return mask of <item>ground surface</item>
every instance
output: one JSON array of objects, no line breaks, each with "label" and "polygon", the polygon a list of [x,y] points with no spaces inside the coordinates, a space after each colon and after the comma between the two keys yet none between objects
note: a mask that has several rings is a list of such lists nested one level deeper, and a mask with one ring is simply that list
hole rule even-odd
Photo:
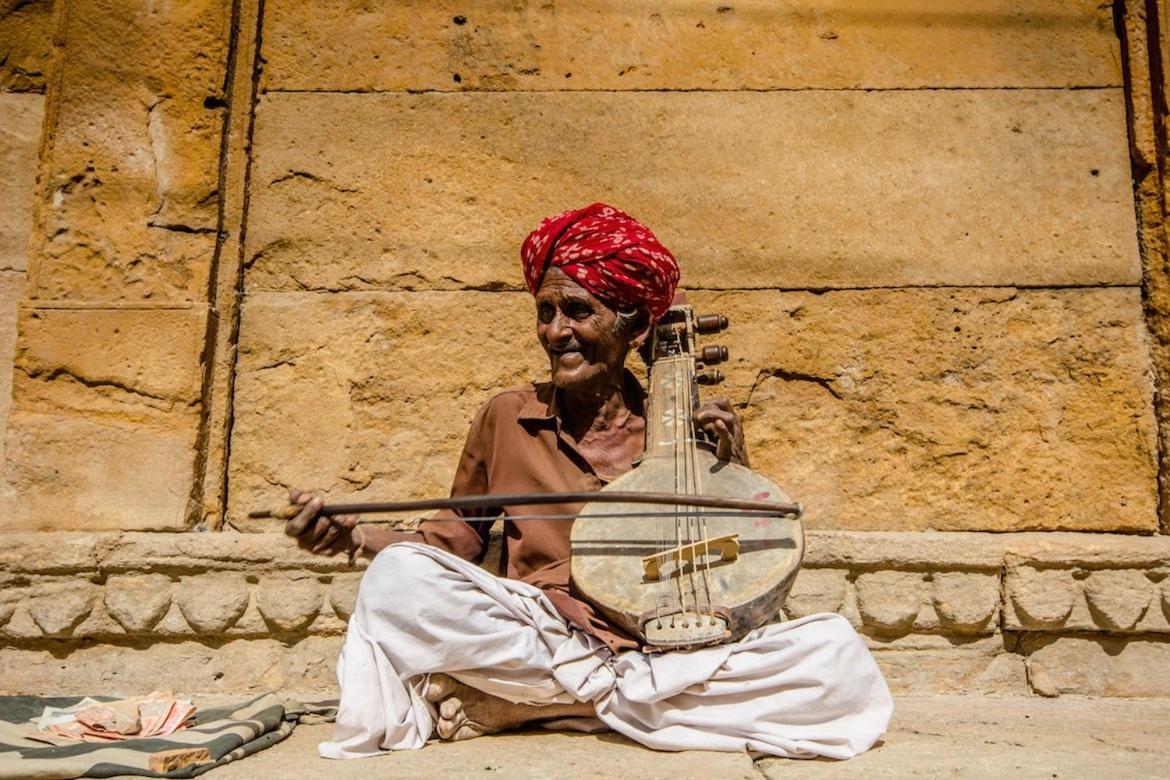
[{"label": "ground surface", "polygon": [[675,754],[650,751],[612,734],[589,735],[525,732],[477,739],[461,743],[435,743],[421,750],[350,762],[325,761],[316,756],[316,744],[329,736],[331,726],[300,726],[287,741],[247,759],[203,775],[211,780],[293,777],[344,780],[373,777],[418,778],[624,778],[717,778],[721,780],[878,777],[921,778],[1170,778],[1170,700],[1134,700],[1003,698],[939,696],[931,697],[900,697],[892,729],[873,751],[847,762],[764,759],[753,762],[746,755],[699,752]]}]

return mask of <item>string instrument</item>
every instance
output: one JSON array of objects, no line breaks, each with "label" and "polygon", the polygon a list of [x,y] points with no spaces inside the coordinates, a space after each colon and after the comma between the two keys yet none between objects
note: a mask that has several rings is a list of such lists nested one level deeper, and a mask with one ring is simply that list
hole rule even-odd
[{"label": "string instrument", "polygon": [[[658,323],[643,355],[649,362],[646,447],[635,469],[611,482],[581,510],[571,529],[571,577],[577,589],[612,621],[643,641],[645,651],[688,649],[737,640],[756,627],[775,619],[799,569],[804,549],[800,510],[774,482],[746,467],[716,459],[712,444],[698,437],[692,415],[698,404],[697,383],[721,381],[722,375],[712,368],[696,375],[696,357],[707,366],[727,359],[726,347],[696,347],[697,334],[721,331],[728,321],[720,316],[696,317],[690,306],[676,303]],[[608,494],[673,494],[675,503],[664,512],[646,513],[636,524],[629,519],[639,514],[639,505],[607,500]],[[730,502],[785,504],[791,511],[723,511],[708,502],[720,498]]]}]

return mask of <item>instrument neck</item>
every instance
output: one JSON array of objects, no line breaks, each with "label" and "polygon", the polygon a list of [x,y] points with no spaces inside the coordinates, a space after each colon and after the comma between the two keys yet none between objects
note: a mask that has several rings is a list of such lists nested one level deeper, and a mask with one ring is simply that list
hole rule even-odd
[{"label": "instrument neck", "polygon": [[693,414],[697,401],[697,392],[694,379],[694,357],[688,353],[674,356],[662,357],[655,361],[651,369],[647,405],[647,431],[645,457],[677,458],[694,446],[694,434]]}]

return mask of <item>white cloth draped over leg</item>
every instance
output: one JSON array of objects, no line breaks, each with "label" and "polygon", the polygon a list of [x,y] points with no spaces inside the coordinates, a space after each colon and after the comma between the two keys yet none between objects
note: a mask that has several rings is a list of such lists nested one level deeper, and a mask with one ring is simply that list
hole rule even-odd
[{"label": "white cloth draped over leg", "polygon": [[614,656],[598,639],[570,627],[538,589],[520,581],[499,578],[445,551],[422,544],[400,543],[381,551],[364,575],[338,666],[341,700],[333,741],[319,746],[322,757],[351,758],[422,746],[434,731],[435,709],[421,694],[427,674],[443,672],[493,696],[528,705],[593,701],[599,719],[612,729],[654,749],[742,751],[779,756],[848,758],[868,749],[886,731],[893,707],[887,686],[863,641],[843,618],[828,613],[756,629],[739,642],[692,651],[650,655],[631,650]]}]

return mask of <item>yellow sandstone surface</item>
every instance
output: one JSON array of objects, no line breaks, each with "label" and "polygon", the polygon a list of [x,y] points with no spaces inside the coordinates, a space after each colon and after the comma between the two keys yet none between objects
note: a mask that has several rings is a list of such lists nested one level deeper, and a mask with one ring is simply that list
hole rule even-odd
[{"label": "yellow sandstone surface", "polygon": [[[722,387],[743,415],[755,464],[807,505],[809,553],[785,608],[790,616],[837,610],[865,636],[896,691],[1163,696],[1170,648],[1170,558],[1158,522],[1154,365],[1165,372],[1158,103],[1144,91],[1165,69],[1145,64],[1144,4],[1069,0],[738,1],[522,3],[384,2],[30,0],[0,6],[0,370],[0,418],[8,419],[0,517],[0,692],[141,691],[165,678],[192,690],[325,690],[361,573],[343,560],[302,553],[271,521],[246,521],[246,511],[276,503],[290,484],[365,500],[444,494],[472,414],[496,391],[546,374],[517,264],[518,243],[545,213],[607,199],[645,220],[680,257],[692,304],[731,317]],[[216,526],[225,495],[228,531],[192,533]]]},{"label": "yellow sandstone surface", "polygon": [[[731,347],[724,392],[742,410],[755,466],[775,478],[808,507],[808,527],[880,530],[1155,530],[1155,429],[1140,297],[1134,288],[1086,290],[942,289],[809,292],[692,292],[695,308],[728,314],[734,327],[716,341]],[[501,388],[544,376],[547,368],[534,335],[528,295],[475,292],[364,292],[343,294],[263,293],[249,299],[243,315],[229,494],[231,522],[260,529],[241,518],[248,510],[273,504],[287,485],[324,490],[333,498],[437,495],[446,491],[469,421],[480,405]]]},{"label": "yellow sandstone surface", "polygon": [[[31,211],[29,207],[34,197],[37,150],[43,116],[43,97],[35,94],[0,94],[0,170],[5,172],[0,178],[0,472],[2,468],[4,449],[3,441],[11,398],[12,363],[17,332],[17,306],[25,291],[29,232],[31,227]],[[5,23],[0,16],[0,27]]]},{"label": "yellow sandstone surface", "polygon": [[50,39],[53,21],[53,0],[26,0],[16,2],[8,1],[0,4],[0,90],[7,92],[43,92],[52,55]]},{"label": "yellow sandstone surface", "polygon": [[30,297],[77,300],[199,300],[206,297],[217,216],[217,183],[223,106],[222,97],[230,3],[225,0],[188,0],[152,9],[135,3],[99,2],[70,3],[60,33],[65,48],[58,74],[60,82],[46,128],[46,149],[31,249],[38,260],[30,274]]},{"label": "yellow sandstone surface", "polygon": [[883,88],[1037,86],[1051,87],[1121,85],[1121,75],[1110,8],[1092,0],[984,0],[976,4],[962,0],[902,0],[872,3],[843,0],[731,0],[701,4],[650,0],[583,0],[572,3],[515,3],[493,0],[470,3],[418,0],[356,5],[342,0],[325,0],[307,5],[297,0],[265,2],[264,85],[269,90],[397,91],[406,90],[559,90]]},{"label": "yellow sandstone surface", "polygon": [[729,289],[936,285],[1043,285],[1137,284],[1140,274],[1122,91],[1023,90],[727,93],[271,94],[258,106],[248,245],[247,290],[446,289],[515,287],[519,243],[542,216],[603,199],[644,220],[682,260],[687,286]]}]

